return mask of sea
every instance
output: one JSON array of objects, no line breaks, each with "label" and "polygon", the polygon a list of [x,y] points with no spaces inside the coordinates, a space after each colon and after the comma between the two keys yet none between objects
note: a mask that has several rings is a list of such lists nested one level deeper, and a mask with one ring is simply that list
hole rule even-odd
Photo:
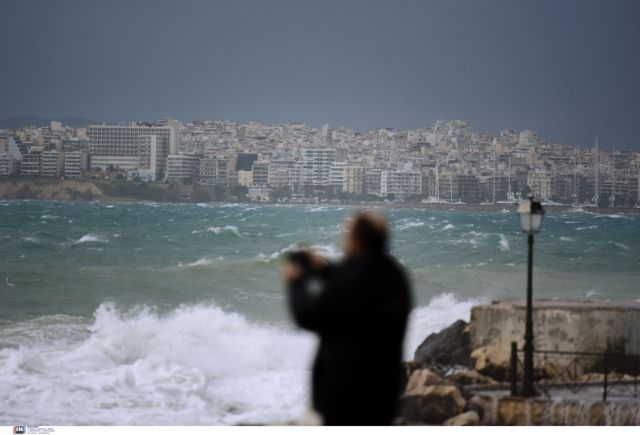
[{"label": "sea", "polygon": [[[0,425],[208,425],[281,422],[297,418],[309,407],[309,371],[316,345],[316,337],[292,326],[278,269],[286,252],[310,246],[339,262],[342,222],[356,208],[318,205],[284,205],[69,202],[20,200],[0,202]],[[514,211],[474,212],[413,208],[381,208],[390,222],[393,254],[408,269],[416,301],[405,344],[407,360],[425,337],[459,319],[468,319],[471,306],[497,299],[524,298],[526,283],[526,237],[521,232]],[[598,214],[581,210],[548,212],[535,242],[533,283],[536,298],[632,301],[640,298],[640,214]]]}]

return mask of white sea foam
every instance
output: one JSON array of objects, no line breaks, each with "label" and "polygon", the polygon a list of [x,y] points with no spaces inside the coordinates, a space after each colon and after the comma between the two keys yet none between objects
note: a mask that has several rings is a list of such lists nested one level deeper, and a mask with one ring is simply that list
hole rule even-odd
[{"label": "white sea foam", "polygon": [[499,248],[502,252],[506,252],[510,250],[510,246],[508,241],[503,234],[500,234],[499,247]]},{"label": "white sea foam", "polygon": [[425,223],[421,221],[417,220],[402,220],[397,223],[397,224],[395,228],[399,231],[407,230],[408,229],[417,227],[421,227],[425,225]]},{"label": "white sea foam", "polygon": [[[302,333],[256,325],[239,315],[225,312],[214,306],[183,307],[163,316],[145,308],[133,313],[121,313],[110,305],[103,305],[96,311],[95,320],[81,340],[66,346],[42,340],[0,351],[0,374],[6,387],[0,390],[0,401],[5,404],[0,420],[4,424],[35,413],[51,424],[232,424],[242,422],[282,421],[300,415],[306,406],[308,370],[314,343],[313,337]],[[12,400],[19,393],[22,400]]]},{"label": "white sea foam", "polygon": [[90,243],[105,243],[108,241],[98,236],[100,235],[90,234],[86,234],[76,241],[75,244]]},{"label": "white sea foam", "polygon": [[575,228],[576,231],[580,231],[594,229],[598,228],[598,226],[596,225],[590,225],[592,226],[588,226]]},{"label": "white sea foam", "polygon": [[278,251],[273,252],[270,254],[259,253],[255,258],[261,261],[268,262],[275,260],[287,253],[303,249],[310,249],[319,255],[332,259],[340,258],[341,253],[337,246],[332,244],[322,245],[301,246],[297,243],[294,243]]},{"label": "white sea foam", "polygon": [[455,228],[455,226],[454,225],[449,223],[449,224],[446,225],[441,229],[446,230],[451,230]]},{"label": "white sea foam", "polygon": [[429,334],[439,331],[459,319],[467,321],[469,320],[471,306],[486,302],[482,299],[478,299],[460,300],[450,293],[444,293],[431,299],[428,305],[416,308],[412,313],[410,319],[407,332],[407,337],[405,341],[405,359],[412,359],[414,351],[418,346]]},{"label": "white sea foam", "polygon": [[[20,323],[20,346],[0,349],[0,374],[4,386],[0,391],[0,402],[5,404],[0,419],[2,425],[36,414],[50,424],[129,424],[184,425],[258,423],[293,419],[301,415],[308,403],[309,370],[316,342],[311,335],[282,327],[272,327],[256,324],[237,314],[226,312],[213,305],[182,306],[163,316],[148,307],[122,313],[111,304],[102,304],[96,312],[94,320],[88,324],[56,315]],[[428,305],[415,309],[410,318],[406,343],[406,356],[410,358],[418,344],[428,335],[441,329],[459,318],[468,320],[470,307],[480,300],[460,301],[451,294],[443,294],[432,299]],[[10,342],[5,335],[16,336],[15,330],[0,330],[0,341]]]},{"label": "white sea foam", "polygon": [[623,250],[628,252],[631,251],[631,248],[628,246],[624,244],[619,242],[615,242],[614,245]]},{"label": "white sea foam", "polygon": [[562,236],[558,239],[561,241],[568,242],[572,242],[573,240],[573,239],[569,237]]},{"label": "white sea foam", "polygon": [[203,257],[193,262],[187,264],[191,267],[206,266],[211,264],[215,261],[220,261],[224,260],[224,256],[220,256],[214,259]]},{"label": "white sea foam", "polygon": [[191,234],[200,234],[205,232],[212,233],[217,235],[225,233],[230,233],[235,235],[241,238],[241,235],[237,227],[232,225],[227,225],[220,227],[209,227],[205,229],[199,230],[193,230]]}]

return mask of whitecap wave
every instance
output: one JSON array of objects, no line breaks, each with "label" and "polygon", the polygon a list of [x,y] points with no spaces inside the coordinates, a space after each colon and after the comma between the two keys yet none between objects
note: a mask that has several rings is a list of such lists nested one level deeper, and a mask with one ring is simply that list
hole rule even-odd
[{"label": "whitecap wave", "polygon": [[[78,326],[82,332],[78,340],[65,345],[35,336],[29,344],[21,343],[21,347],[0,349],[0,375],[6,388],[0,389],[0,402],[5,404],[0,422],[7,424],[26,415],[37,415],[50,424],[178,424],[184,425],[258,423],[291,419],[300,416],[307,402],[307,378],[315,340],[308,334],[254,324],[238,314],[228,313],[215,306],[201,306],[182,307],[163,316],[145,307],[131,312],[121,312],[112,305],[103,303],[97,310],[92,324]],[[22,398],[18,401],[13,399],[17,393]],[[41,329],[41,325],[35,324],[31,327]]]},{"label": "whitecap wave", "polygon": [[76,241],[74,242],[75,244],[90,243],[105,243],[109,241],[105,239],[104,239],[98,235],[92,234],[86,234]]},{"label": "whitecap wave", "polygon": [[432,333],[437,332],[448,326],[455,321],[459,319],[469,321],[471,308],[475,305],[487,302],[483,299],[479,298],[475,299],[461,300],[451,293],[443,293],[431,299],[427,305],[414,309],[410,317],[405,344],[405,359],[413,359],[413,355],[416,349],[425,338]]},{"label": "whitecap wave", "polygon": [[[307,406],[309,371],[316,340],[309,334],[284,328],[257,324],[236,313],[229,313],[214,305],[183,306],[163,315],[147,306],[124,312],[110,304],[102,304],[89,322],[66,316],[52,316],[19,323],[21,345],[0,350],[0,375],[6,388],[0,389],[0,401],[6,405],[0,418],[0,424],[9,424],[26,415],[35,415],[51,424],[88,424],[201,425],[251,423],[286,421],[299,417]],[[415,309],[411,315],[405,345],[407,358],[411,358],[415,349],[427,335],[440,330],[459,318],[468,320],[471,307],[482,300],[460,300],[448,293],[434,297],[426,306]],[[0,341],[6,341],[5,333],[15,337],[15,330],[0,330]]]},{"label": "whitecap wave", "polygon": [[455,229],[455,226],[452,224],[450,223],[446,225],[441,229],[446,230],[450,230]]},{"label": "whitecap wave", "polygon": [[227,233],[233,234],[238,237],[242,237],[237,227],[232,225],[227,225],[222,227],[210,227],[200,230],[193,230],[192,233],[193,234],[212,233],[216,235]]},{"label": "whitecap wave", "polygon": [[425,225],[425,223],[419,220],[402,220],[397,223],[396,228],[399,232],[400,231],[406,230],[412,228],[421,227]]},{"label": "whitecap wave", "polygon": [[510,250],[510,246],[508,241],[503,234],[500,234],[499,247],[499,248],[502,252],[506,252]]},{"label": "whitecap wave", "polygon": [[273,252],[270,254],[259,253],[255,258],[258,260],[266,262],[270,262],[278,259],[290,252],[297,251],[303,249],[309,249],[321,256],[331,259],[337,259],[342,255],[339,249],[334,244],[319,245],[303,246],[297,243],[294,243],[278,251]]}]

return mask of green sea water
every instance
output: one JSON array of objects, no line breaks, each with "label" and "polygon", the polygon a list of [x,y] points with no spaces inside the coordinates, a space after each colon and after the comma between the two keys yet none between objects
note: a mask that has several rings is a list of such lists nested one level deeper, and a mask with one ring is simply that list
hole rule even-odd
[{"label": "green sea water", "polygon": [[[341,222],[353,210],[347,207],[247,205],[15,201],[0,202],[0,424],[28,424],[34,418],[46,424],[218,424],[285,419],[298,415],[306,407],[308,366],[315,343],[313,337],[293,329],[287,314],[277,270],[284,252],[313,245],[330,258],[339,258]],[[466,318],[472,304],[502,298],[522,298],[525,290],[526,242],[514,213],[442,211],[404,208],[382,210],[391,222],[393,254],[408,268],[417,300],[406,345],[408,355],[425,336],[459,318]],[[597,214],[579,211],[548,213],[535,243],[534,289],[536,297],[630,301],[640,298],[640,216],[636,214]]]}]

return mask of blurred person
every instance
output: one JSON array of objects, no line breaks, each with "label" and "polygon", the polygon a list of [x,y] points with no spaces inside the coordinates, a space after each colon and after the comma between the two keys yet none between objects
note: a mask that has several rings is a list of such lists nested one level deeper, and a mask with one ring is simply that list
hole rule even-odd
[{"label": "blurred person", "polygon": [[312,370],[312,406],[321,415],[324,425],[390,425],[395,415],[397,400],[400,394],[400,378],[404,336],[412,301],[410,286],[403,268],[388,254],[388,229],[385,217],[373,212],[361,212],[346,220],[343,235],[343,261],[332,264],[310,250],[292,253],[283,267],[282,274],[288,289],[289,306],[296,325],[318,334],[319,346]]}]

